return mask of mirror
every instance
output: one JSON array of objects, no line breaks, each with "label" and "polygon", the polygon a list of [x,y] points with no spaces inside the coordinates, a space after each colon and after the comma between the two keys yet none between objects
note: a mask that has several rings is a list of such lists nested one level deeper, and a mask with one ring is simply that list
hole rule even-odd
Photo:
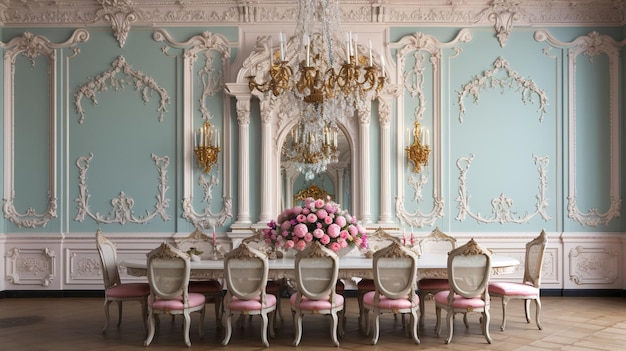
[{"label": "mirror", "polygon": [[[294,165],[281,152],[281,167],[284,173],[282,180],[282,209],[289,208],[302,203],[302,200],[310,196],[318,198],[328,196],[340,205],[342,209],[351,211],[352,196],[351,195],[351,168],[352,166],[350,145],[343,129],[339,128],[337,143],[339,151],[338,162],[329,164],[326,171],[317,175],[311,180],[306,180],[304,175],[298,171]],[[290,134],[285,141],[285,145],[291,145],[292,137]]]}]

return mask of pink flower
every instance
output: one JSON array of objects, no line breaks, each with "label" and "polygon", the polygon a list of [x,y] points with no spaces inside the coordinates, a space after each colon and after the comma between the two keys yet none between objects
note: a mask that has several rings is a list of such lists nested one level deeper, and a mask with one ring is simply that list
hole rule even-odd
[{"label": "pink flower", "polygon": [[336,207],[334,207],[331,203],[327,203],[324,207],[329,214],[333,214],[338,211],[337,210]]},{"label": "pink flower", "polygon": [[281,228],[285,231],[286,231],[290,229],[291,227],[291,222],[289,221],[284,221],[283,223],[282,221]]},{"label": "pink flower", "polygon": [[330,243],[330,239],[331,240],[329,236],[325,234],[320,238],[320,243],[324,245],[328,245],[326,244]]},{"label": "pink flower", "polygon": [[312,236],[318,239],[322,238],[325,235],[323,230],[319,228],[318,228],[314,230],[312,234],[314,235]]},{"label": "pink flower", "polygon": [[339,235],[339,237],[345,240],[346,239],[350,236],[348,232],[346,230],[342,230]]},{"label": "pink flower", "polygon": [[327,233],[331,238],[335,238],[338,236],[341,229],[338,225],[333,223],[328,226]]},{"label": "pink flower", "polygon": [[294,247],[294,242],[291,240],[287,240],[285,243],[285,249],[289,249]]},{"label": "pink flower", "polygon": [[313,237],[313,235],[312,234],[307,232],[304,236],[304,241],[307,243],[312,241]]},{"label": "pink flower", "polygon": [[307,215],[307,220],[309,223],[313,223],[317,222],[318,217],[313,213],[311,213]]},{"label": "pink flower", "polygon": [[324,218],[324,223],[327,225],[331,225],[329,224],[333,223],[333,218],[329,216],[328,216]]},{"label": "pink flower", "polygon": [[341,248],[340,244],[336,243],[338,242],[334,242],[330,244],[330,249],[336,252],[337,251]]},{"label": "pink flower", "polygon": [[306,216],[304,214],[300,214],[296,216],[296,218],[297,222],[302,223],[306,222]]},{"label": "pink flower", "polygon": [[314,204],[316,208],[323,208],[325,204],[324,200],[320,199],[316,200]]},{"label": "pink flower", "polygon": [[299,241],[298,241],[295,246],[296,250],[301,251],[306,247],[307,242],[303,240]]},{"label": "pink flower", "polygon": [[308,229],[306,225],[302,223],[300,223],[296,225],[293,230],[293,233],[296,237],[301,238],[308,232]]},{"label": "pink flower", "polygon": [[346,224],[346,218],[344,216],[340,215],[335,218],[335,223],[340,227],[344,227]]},{"label": "pink flower", "polygon": [[323,209],[319,209],[316,213],[317,217],[320,219],[324,220],[328,215],[328,213]]}]

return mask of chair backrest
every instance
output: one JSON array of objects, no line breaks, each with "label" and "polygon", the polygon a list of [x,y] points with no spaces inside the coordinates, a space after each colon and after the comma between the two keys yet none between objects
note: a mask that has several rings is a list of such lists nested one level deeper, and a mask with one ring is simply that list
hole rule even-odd
[{"label": "chair backrest", "polygon": [[447,265],[448,273],[448,280],[452,291],[466,298],[473,298],[484,294],[488,296],[487,289],[491,272],[491,254],[488,250],[484,249],[472,239],[462,246],[453,250],[449,253]]},{"label": "chair backrest", "polygon": [[419,252],[423,254],[430,253],[447,253],[456,248],[456,239],[442,232],[436,227],[428,236],[421,238],[418,242]]},{"label": "chair backrest", "polygon": [[335,289],[338,273],[338,257],[336,253],[320,244],[317,240],[310,244],[302,251],[296,254],[295,259],[295,276],[298,292],[307,298],[316,300],[327,299],[334,302]]},{"label": "chair backrest", "polygon": [[199,229],[196,229],[189,235],[185,237],[174,239],[177,248],[182,251],[186,253],[192,248],[201,253],[195,253],[202,259],[209,259],[213,249],[212,244],[212,238],[208,235],[204,233]]},{"label": "chair backrest", "polygon": [[117,261],[117,249],[114,243],[103,235],[99,228],[96,232],[96,243],[99,254],[105,289],[109,288],[122,283],[120,278]]},{"label": "chair backrest", "polygon": [[387,246],[375,252],[373,256],[373,268],[374,282],[377,292],[390,298],[397,299],[408,295],[415,294],[416,286],[417,262],[417,257],[415,253],[401,244],[397,241],[393,241]]},{"label": "chair backrest", "polygon": [[224,262],[224,279],[227,287],[227,291],[232,295],[240,299],[249,300],[257,297],[261,295],[263,302],[264,300],[265,287],[267,283],[269,267],[267,256],[262,252],[250,246],[246,243],[242,243],[236,248],[225,255]]},{"label": "chair backrest", "polygon": [[547,243],[547,237],[545,232],[543,229],[538,236],[526,244],[525,263],[525,268],[523,282],[532,284],[533,286],[539,288],[541,281],[541,276],[544,254]]},{"label": "chair backrest", "polygon": [[147,254],[147,276],[153,296],[158,299],[174,299],[182,296],[184,301],[188,301],[188,287],[190,276],[190,259],[188,254],[180,250],[165,242],[164,241],[161,245]]},{"label": "chair backrest", "polygon": [[374,252],[388,246],[393,242],[399,242],[398,238],[391,235],[379,227],[377,230],[367,236],[367,248],[361,249],[361,252],[367,257],[373,257]]}]

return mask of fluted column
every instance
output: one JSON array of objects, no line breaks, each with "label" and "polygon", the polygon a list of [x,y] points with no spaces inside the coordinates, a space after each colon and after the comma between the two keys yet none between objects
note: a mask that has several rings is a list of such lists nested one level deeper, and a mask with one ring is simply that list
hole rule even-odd
[{"label": "fluted column", "polygon": [[273,210],[273,201],[275,197],[274,184],[272,174],[273,167],[275,167],[275,163],[272,156],[273,155],[271,141],[272,143],[272,129],[271,122],[272,120],[270,111],[268,109],[269,103],[261,103],[261,160],[260,164],[261,170],[260,174],[261,182],[260,196],[261,204],[259,223],[266,223],[273,218],[272,208]]},{"label": "fluted column", "polygon": [[391,178],[391,165],[390,161],[391,149],[390,140],[391,142],[390,131],[391,107],[391,97],[378,98],[379,106],[380,142],[380,214],[378,222],[382,224],[386,224],[393,223],[392,213]]},{"label": "fluted column", "polygon": [[344,204],[343,190],[344,174],[344,168],[340,166],[337,170],[337,182],[336,197],[335,195],[336,200],[335,201],[340,204]]},{"label": "fluted column", "polygon": [[244,100],[237,96],[237,101],[236,105],[237,111],[237,119],[239,127],[239,147],[238,180],[238,207],[237,220],[234,226],[251,223],[250,212],[250,163],[249,141],[250,131],[250,98]]},{"label": "fluted column", "polygon": [[361,222],[365,224],[372,223],[371,206],[371,200],[370,187],[371,183],[370,174],[370,159],[369,155],[370,139],[370,109],[363,111],[358,111],[359,125],[359,151],[360,157],[359,168],[359,188],[360,218]]}]

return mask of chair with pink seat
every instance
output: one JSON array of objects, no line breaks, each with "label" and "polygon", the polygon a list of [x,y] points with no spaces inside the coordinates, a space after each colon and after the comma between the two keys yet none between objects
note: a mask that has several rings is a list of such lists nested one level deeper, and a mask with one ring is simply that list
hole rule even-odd
[{"label": "chair with pink seat", "polygon": [[222,319],[225,327],[225,335],[221,345],[228,345],[232,332],[231,320],[233,315],[246,316],[259,315],[262,319],[261,338],[264,346],[269,348],[268,335],[268,318],[270,336],[275,335],[273,326],[274,320],[273,316],[276,312],[277,304],[277,297],[266,290],[269,269],[268,258],[264,253],[250,246],[244,242],[225,256],[224,267],[224,276],[227,292],[224,301],[224,310]]},{"label": "chair with pink seat", "polygon": [[450,252],[448,256],[447,267],[450,289],[435,294],[436,312],[437,319],[436,328],[436,335],[440,336],[441,324],[441,309],[447,310],[447,318],[448,336],[445,341],[446,345],[451,342],[454,328],[454,314],[459,313],[465,313],[464,321],[467,327],[467,314],[473,312],[481,312],[481,330],[488,343],[491,345],[492,339],[489,333],[490,313],[490,298],[488,290],[488,286],[491,273],[491,253],[471,239],[464,245]]},{"label": "chair with pink seat", "polygon": [[196,312],[202,314],[199,323],[199,336],[203,337],[203,327],[205,308],[205,296],[200,293],[190,293],[188,289],[190,274],[190,259],[188,254],[164,242],[160,246],[148,253],[147,257],[147,275],[150,286],[150,295],[148,299],[148,334],[144,342],[144,346],[149,346],[154,337],[159,314],[182,315],[184,318],[184,341],[189,348],[191,344],[189,335],[191,320],[190,314]]},{"label": "chair with pink seat", "polygon": [[107,330],[110,316],[109,311],[110,304],[114,302],[118,305],[118,321],[117,326],[121,326],[122,314],[122,308],[123,302],[130,301],[135,301],[140,303],[143,322],[145,327],[147,327],[146,321],[147,311],[147,298],[150,292],[149,283],[122,283],[120,278],[117,260],[117,249],[115,244],[103,235],[99,228],[96,233],[96,244],[100,259],[105,291],[105,300],[104,304],[105,320],[104,326],[102,330],[103,334]]},{"label": "chair with pink seat", "polygon": [[[421,342],[418,337],[418,322],[419,298],[416,293],[417,257],[415,253],[397,241],[393,241],[387,246],[373,253],[373,270],[375,290],[364,294],[363,301],[365,317],[371,311],[374,328],[372,339],[373,346],[377,343],[379,336],[379,316],[384,313],[410,315],[410,322],[407,331],[417,345]],[[366,331],[370,333],[370,321],[368,317]]]},{"label": "chair with pink seat", "polygon": [[524,300],[524,306],[526,321],[530,324],[530,302],[534,300],[536,309],[535,319],[538,329],[542,329],[540,322],[541,303],[540,298],[540,286],[544,252],[547,244],[547,236],[543,229],[538,236],[526,244],[525,258],[524,265],[525,265],[524,274],[522,282],[493,282],[489,284],[489,295],[501,297],[502,303],[502,323],[500,329],[504,332],[506,324],[506,311],[507,303],[513,299],[519,299]]}]

